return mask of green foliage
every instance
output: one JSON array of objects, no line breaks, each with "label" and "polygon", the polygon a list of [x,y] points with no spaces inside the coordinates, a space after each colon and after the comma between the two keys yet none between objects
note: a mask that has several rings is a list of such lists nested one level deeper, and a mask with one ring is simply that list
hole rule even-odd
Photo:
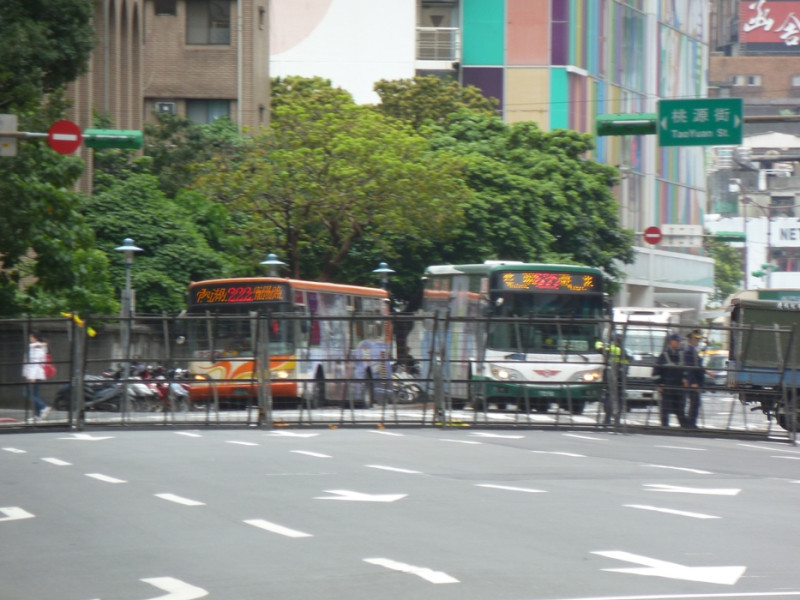
[{"label": "green foliage", "polygon": [[35,109],[43,95],[63,86],[85,71],[93,45],[94,33],[91,23],[93,4],[92,0],[3,0],[0,10],[0,111],[20,113]]},{"label": "green foliage", "polygon": [[735,248],[728,244],[706,237],[705,248],[708,255],[714,259],[714,292],[709,299],[713,303],[723,302],[728,296],[743,288],[744,260],[742,248]]},{"label": "green foliage", "polygon": [[449,115],[466,109],[489,116],[496,115],[499,103],[496,99],[484,97],[479,89],[473,86],[461,86],[452,78],[444,79],[431,75],[415,77],[411,79],[391,80],[379,80],[374,87],[382,102],[375,109],[386,115],[408,123],[416,129],[420,129],[424,123],[429,123],[441,125],[447,122]]},{"label": "green foliage", "polygon": [[117,290],[123,289],[125,279],[123,254],[114,250],[128,236],[144,251],[137,254],[131,273],[132,285],[137,293],[137,311],[146,313],[177,312],[185,307],[186,289],[190,281],[234,274],[234,262],[224,254],[211,248],[199,227],[195,224],[192,206],[208,213],[215,212],[196,196],[190,196],[191,206],[185,207],[169,199],[158,187],[158,179],[150,174],[130,173],[126,177],[103,189],[85,202],[83,209],[86,218],[92,223],[100,250],[111,259],[111,274]]},{"label": "green foliage", "polygon": [[[368,107],[354,105],[348,96],[331,88],[325,80],[298,81],[291,79],[273,86],[273,94],[285,89],[292,102],[275,101],[271,127],[232,157],[220,157],[204,165],[195,190],[228,206],[257,264],[269,252],[274,252],[289,264],[292,274],[310,279],[339,280],[345,272],[352,283],[375,283],[373,257],[390,260],[399,254],[393,240],[410,232],[414,237],[438,239],[445,237],[460,217],[462,203],[470,195],[460,179],[462,163],[446,152],[433,152],[429,142],[398,121],[386,118]],[[368,256],[353,252],[364,239],[372,249]]]}]

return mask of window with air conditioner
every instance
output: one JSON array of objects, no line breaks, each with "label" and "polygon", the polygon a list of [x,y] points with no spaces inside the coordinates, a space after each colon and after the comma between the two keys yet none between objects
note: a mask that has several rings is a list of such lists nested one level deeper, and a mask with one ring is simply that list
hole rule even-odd
[{"label": "window with air conditioner", "polygon": [[155,112],[159,113],[170,114],[176,114],[177,108],[175,102],[167,101],[155,102]]},{"label": "window with air conditioner", "polygon": [[210,45],[230,45],[230,0],[187,0],[186,8],[187,16],[187,44]]}]

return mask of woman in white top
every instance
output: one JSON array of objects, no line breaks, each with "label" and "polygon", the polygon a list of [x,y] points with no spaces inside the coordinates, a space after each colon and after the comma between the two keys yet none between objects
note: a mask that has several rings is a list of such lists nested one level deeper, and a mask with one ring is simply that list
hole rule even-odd
[{"label": "woman in white top", "polygon": [[48,351],[48,347],[39,334],[32,331],[29,336],[29,344],[25,363],[24,363],[22,372],[23,376],[29,383],[29,393],[32,397],[35,404],[35,417],[45,419],[51,411],[51,407],[46,404],[39,396],[39,382],[46,379],[44,371],[44,366]]}]

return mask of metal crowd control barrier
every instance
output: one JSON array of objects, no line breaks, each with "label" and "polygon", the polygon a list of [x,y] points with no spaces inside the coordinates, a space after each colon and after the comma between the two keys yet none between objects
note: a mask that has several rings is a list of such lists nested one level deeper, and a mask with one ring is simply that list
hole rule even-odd
[{"label": "metal crowd control barrier", "polygon": [[[463,320],[445,316],[401,314],[378,318],[392,325],[385,328],[385,355],[373,361],[368,391],[363,376],[355,376],[363,348],[353,344],[338,349],[340,361],[327,360],[324,385],[312,377],[291,376],[277,381],[279,369],[256,368],[251,376],[210,379],[210,395],[203,401],[155,398],[145,401],[138,395],[143,387],[178,385],[192,387],[194,382],[175,373],[195,370],[202,361],[221,353],[223,340],[213,334],[224,330],[225,317],[136,316],[130,321],[108,316],[86,319],[98,333],[92,337],[83,321],[69,317],[54,319],[0,319],[0,432],[60,428],[79,431],[99,427],[265,427],[396,427],[553,428],[624,432],[649,432],[695,435],[713,434],[796,441],[797,357],[783,354],[780,368],[786,375],[778,388],[760,393],[780,400],[785,408],[785,430],[760,410],[760,406],[739,401],[749,394],[729,385],[705,386],[697,431],[662,426],[658,399],[644,406],[629,406],[625,373],[618,387],[604,362],[604,379],[595,383],[597,399],[579,405],[568,383],[562,383],[564,402],[551,402],[546,408],[537,403],[537,382],[523,381],[528,391],[513,403],[481,398],[481,383],[469,376],[451,376],[454,359],[443,347],[432,342],[435,335],[445,334]],[[364,331],[376,323],[375,315],[329,319],[290,315],[251,315],[246,328],[252,355],[237,357],[241,364],[251,359],[263,367],[278,355],[269,341],[273,319],[283,319],[297,336],[313,336],[323,330]],[[31,385],[24,382],[21,374],[30,330],[43,333],[58,370],[54,378],[40,383],[40,396],[54,409],[46,419],[37,419],[30,395]],[[251,385],[256,393],[239,398],[222,396],[221,390],[230,383]],[[164,378],[143,380],[133,376],[139,365],[164,367]],[[117,403],[93,404],[95,391],[103,385],[116,390]],[[274,393],[276,383],[296,383],[299,391],[297,398],[281,398]],[[420,369],[412,373],[398,371],[398,363],[409,360],[407,355],[398,356],[397,349],[406,347]],[[299,353],[293,360],[299,368],[318,360],[313,351]],[[344,390],[341,400],[328,402],[319,385]],[[708,326],[701,329],[708,338],[731,334],[730,328]],[[610,392],[615,410],[610,423],[606,423],[603,395]],[[211,333],[198,345],[188,333],[191,327]],[[134,366],[128,378],[113,375],[125,363]],[[122,348],[122,329],[129,328],[130,348]],[[473,391],[465,397],[457,397],[451,392],[459,386]],[[471,323],[482,328],[489,321],[477,317]],[[730,362],[730,381],[736,380],[735,362]],[[479,349],[468,360],[480,362]]]}]

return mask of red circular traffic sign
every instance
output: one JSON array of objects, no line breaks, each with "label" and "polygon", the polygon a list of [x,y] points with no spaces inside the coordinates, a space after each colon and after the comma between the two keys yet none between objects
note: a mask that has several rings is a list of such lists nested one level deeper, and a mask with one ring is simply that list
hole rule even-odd
[{"label": "red circular traffic sign", "polygon": [[659,243],[662,239],[662,232],[658,227],[654,226],[650,226],[644,230],[643,236],[645,241],[649,243],[654,245]]},{"label": "red circular traffic sign", "polygon": [[82,139],[82,133],[78,125],[73,122],[66,120],[61,120],[54,123],[48,130],[48,143],[52,149],[61,154],[71,154],[81,145]]}]

